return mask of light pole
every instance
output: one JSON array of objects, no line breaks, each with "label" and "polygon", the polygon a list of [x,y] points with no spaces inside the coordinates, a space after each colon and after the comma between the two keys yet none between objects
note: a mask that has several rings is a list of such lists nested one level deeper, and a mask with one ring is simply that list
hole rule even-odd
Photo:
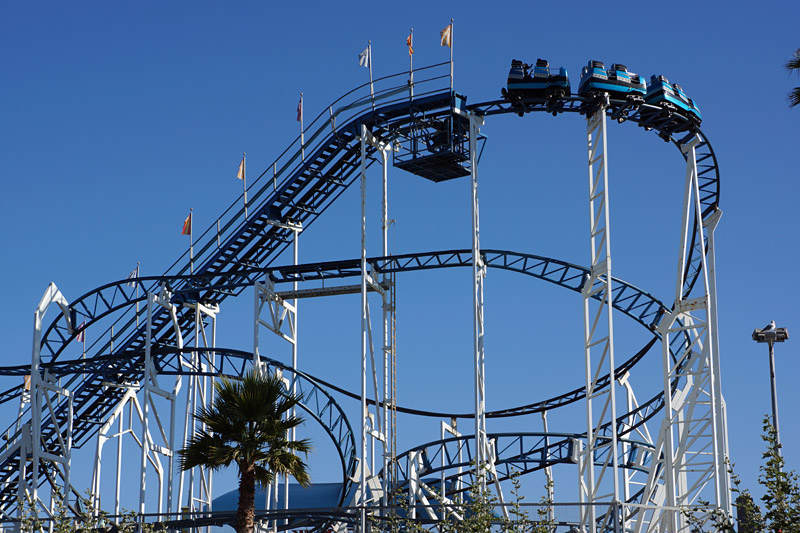
[{"label": "light pole", "polygon": [[785,328],[777,328],[773,319],[765,328],[753,330],[752,339],[759,343],[767,343],[769,347],[769,361],[771,385],[772,419],[776,437],[776,443],[778,446],[778,452],[782,457],[781,448],[781,444],[779,431],[775,369],[774,354],[774,343],[779,342],[783,342],[788,339],[788,330]]}]

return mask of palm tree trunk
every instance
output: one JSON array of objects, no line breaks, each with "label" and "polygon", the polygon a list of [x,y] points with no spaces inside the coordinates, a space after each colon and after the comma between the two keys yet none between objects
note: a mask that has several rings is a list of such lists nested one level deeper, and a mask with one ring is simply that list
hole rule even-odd
[{"label": "palm tree trunk", "polygon": [[254,501],[255,493],[255,486],[254,469],[253,465],[240,465],[239,499],[237,517],[236,529],[237,533],[253,533],[254,529],[254,525],[255,505]]}]

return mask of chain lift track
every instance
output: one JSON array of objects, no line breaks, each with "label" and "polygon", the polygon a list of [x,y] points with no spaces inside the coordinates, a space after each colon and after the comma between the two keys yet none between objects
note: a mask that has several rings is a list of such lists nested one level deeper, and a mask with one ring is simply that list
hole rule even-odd
[{"label": "chain lift track", "polygon": [[[246,207],[241,196],[195,243],[193,257],[183,253],[164,275],[106,284],[69,303],[55,290],[38,308],[33,367],[7,367],[1,374],[31,373],[31,423],[17,422],[6,431],[7,442],[0,456],[0,507],[6,516],[12,516],[23,487],[38,487],[44,480],[38,464],[60,464],[68,487],[70,450],[85,445],[126,397],[128,387],[108,385],[109,375],[127,383],[140,382],[146,389],[149,376],[170,375],[167,354],[198,353],[206,322],[199,307],[216,311],[224,300],[265,279],[275,283],[311,281],[377,273],[384,288],[384,365],[390,369],[383,395],[389,412],[383,420],[386,478],[396,487],[410,480],[409,452],[396,454],[396,413],[405,411],[396,402],[395,276],[398,272],[473,265],[476,283],[476,413],[435,413],[456,417],[475,417],[477,447],[469,457],[494,468],[510,461],[500,453],[502,437],[486,432],[485,418],[544,411],[582,399],[605,398],[602,419],[595,420],[588,408],[588,433],[548,439],[544,449],[569,450],[569,456],[585,473],[582,496],[586,503],[598,503],[605,470],[612,469],[614,505],[630,503],[621,511],[582,514],[583,525],[593,532],[635,527],[637,531],[684,530],[683,518],[660,510],[695,504],[705,485],[714,485],[714,503],[730,510],[724,461],[727,450],[716,344],[716,298],[713,279],[713,232],[719,217],[719,171],[712,147],[698,128],[680,116],[666,117],[659,106],[570,96],[559,99],[530,98],[511,103],[503,100],[467,105],[464,97],[451,90],[442,90],[444,64],[418,69],[411,97],[405,73],[376,80],[377,91],[362,85],[331,104],[248,188]],[[477,155],[483,140],[478,128],[495,114],[532,112],[587,114],[590,151],[590,203],[600,199],[604,209],[590,204],[591,214],[605,216],[605,224],[591,226],[605,249],[594,243],[590,269],[532,255],[480,249],[477,207]],[[482,373],[482,277],[486,267],[515,270],[583,293],[586,306],[599,304],[609,323],[603,353],[613,353],[611,309],[623,312],[652,331],[654,340],[620,366],[604,355],[598,368],[591,367],[589,352],[597,340],[587,336],[587,385],[544,402],[484,413]],[[283,251],[351,185],[376,161],[382,164],[385,176],[390,150],[396,166],[437,181],[473,175],[473,250],[387,256],[385,231],[390,221],[383,206],[384,256],[360,262],[339,261],[309,265],[271,266]],[[606,200],[597,195],[605,189],[605,119],[635,124],[676,145],[687,164],[683,234],[674,302],[670,308],[598,267],[611,262]],[[664,392],[620,415],[613,391],[626,380],[629,370],[659,338],[664,350]],[[366,449],[356,458],[355,439],[345,418],[332,423],[308,405],[304,406],[337,443],[345,479],[339,501],[345,502],[347,485],[358,476],[365,487],[365,470],[354,477],[357,462],[366,463]],[[634,467],[649,477],[635,496],[618,488],[620,461],[643,449]],[[85,328],[114,321],[87,349],[83,361],[66,361],[80,322]],[[659,437],[652,445],[626,437],[667,406]],[[324,396],[324,382],[303,375],[296,368],[282,368],[297,383],[306,378],[315,398]],[[0,392],[0,403],[18,399],[28,388],[23,384]],[[59,305],[61,313],[45,328],[41,318],[51,302]],[[26,468],[26,456],[38,441],[46,456],[34,457],[33,468]],[[593,155],[593,131],[602,136],[601,159]],[[157,293],[166,300],[160,305],[138,306]],[[213,344],[205,346],[224,360],[234,352],[217,349]],[[194,375],[225,374],[195,365]],[[419,463],[432,453],[419,449],[412,460]],[[449,456],[446,468],[465,465]],[[539,469],[565,458],[538,461]],[[700,453],[690,444],[703,441]],[[153,392],[169,397],[153,383]],[[509,474],[494,471],[497,481]],[[342,512],[341,523],[353,523]]]}]

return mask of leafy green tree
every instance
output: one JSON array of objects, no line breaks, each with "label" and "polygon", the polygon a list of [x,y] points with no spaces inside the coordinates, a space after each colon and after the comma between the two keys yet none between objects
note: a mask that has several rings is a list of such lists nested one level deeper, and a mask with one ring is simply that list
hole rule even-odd
[{"label": "leafy green tree", "polygon": [[769,416],[764,417],[762,438],[768,447],[762,456],[766,463],[760,468],[759,482],[765,489],[765,493],[761,499],[765,506],[764,518],[769,529],[786,533],[800,533],[800,483],[797,475],[794,471],[786,472],[784,459],[781,455],[776,433]]},{"label": "leafy green tree", "polygon": [[[800,48],[798,48],[793,55],[785,64],[786,69],[791,73],[796,73],[800,75]],[[800,105],[800,87],[796,87],[789,93],[788,98],[790,106],[793,107]]]},{"label": "leafy green tree", "polygon": [[[728,466],[732,482],[731,490],[736,496],[736,503],[739,526],[738,533],[760,533],[764,532],[787,533],[800,533],[800,480],[794,471],[784,472],[784,460],[780,453],[781,447],[778,443],[777,436],[769,416],[764,416],[762,438],[766,444],[766,448],[761,457],[766,461],[760,468],[759,483],[764,489],[764,494],[761,499],[765,509],[763,513],[755,504],[749,490],[740,488],[740,479],[733,472],[732,464]],[[722,510],[716,509],[711,514],[690,512],[685,513],[690,525],[694,526],[696,531],[701,531],[700,527],[709,522],[717,533],[736,533],[733,519]]]},{"label": "leafy green tree", "polygon": [[309,439],[289,440],[288,431],[303,423],[302,418],[291,414],[293,408],[299,404],[301,398],[286,391],[281,378],[275,375],[251,371],[239,381],[223,379],[215,383],[215,397],[211,406],[199,408],[194,417],[206,427],[193,435],[185,448],[179,451],[181,469],[185,471],[197,466],[203,466],[217,470],[235,463],[239,470],[239,497],[236,528],[237,533],[251,533],[254,527],[255,505],[255,483],[268,484],[278,475],[291,475],[303,486],[311,484],[308,469],[297,453],[308,454],[312,449]]}]

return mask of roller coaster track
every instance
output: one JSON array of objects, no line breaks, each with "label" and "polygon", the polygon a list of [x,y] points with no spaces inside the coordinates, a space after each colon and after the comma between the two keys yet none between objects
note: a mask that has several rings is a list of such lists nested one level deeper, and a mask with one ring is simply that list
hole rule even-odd
[{"label": "roller coaster track", "polygon": [[[150,286],[156,285],[177,286],[182,282],[191,288],[185,291],[236,291],[247,285],[242,278],[267,276],[277,284],[323,281],[360,276],[360,260],[343,260],[321,263],[270,267],[232,275],[220,286],[205,285],[211,279],[201,275],[142,278],[133,281]],[[337,445],[344,472],[343,498],[355,473],[354,436],[339,407],[329,398],[320,405],[318,388],[328,388],[352,398],[360,396],[298,371],[298,376],[314,384],[312,388],[299,386],[306,410],[319,421]],[[585,268],[565,262],[535,255],[484,249],[482,254],[487,267],[520,273],[579,292],[588,273]],[[44,371],[57,380],[71,376],[94,379],[101,375],[104,381],[137,382],[142,379],[144,364],[144,351],[98,356],[88,359],[54,361],[42,364]],[[368,265],[377,272],[396,273],[471,266],[471,250],[448,250],[368,259]],[[129,290],[130,280],[121,280],[102,287],[75,301],[72,305],[85,310],[91,309],[93,314],[88,324],[133,307],[146,298]],[[650,330],[665,310],[665,306],[647,293],[621,280],[615,280],[615,308]],[[191,366],[178,356],[198,349],[160,346],[152,350],[155,367],[160,375],[202,374],[200,370]],[[486,413],[488,418],[516,416],[550,410],[585,398],[585,388],[581,387],[558,396],[534,403]],[[220,358],[219,365],[206,371],[207,375],[241,375],[243,363],[253,358],[250,353],[216,347],[213,351]],[[635,413],[627,413],[618,419],[620,426],[632,416],[639,421],[633,428],[651,418],[663,406],[663,393],[643,404]],[[398,412],[442,418],[469,418],[472,413],[443,413],[398,407]],[[634,366],[648,351],[657,339],[655,335],[644,347],[616,369],[620,375]],[[30,366],[0,367],[0,376],[23,376],[30,372]],[[19,398],[19,386],[0,393],[0,403]],[[289,370],[283,364],[264,358],[272,366]],[[598,383],[599,388],[608,386],[609,380],[607,374]],[[673,354],[681,352],[682,346],[671,347]],[[180,298],[184,293],[179,291],[174,294]],[[66,322],[62,314],[59,320]]]},{"label": "roller coaster track", "polygon": [[[557,102],[531,98],[514,104],[496,100],[459,109],[455,92],[439,89],[448,76],[435,74],[442,64],[417,70],[414,99],[409,98],[404,73],[375,81],[390,86],[369,96],[367,84],[354,90],[334,102],[307,127],[303,146],[297,139],[248,188],[248,217],[240,196],[197,241],[193,259],[184,254],[160,277],[135,280],[134,288],[112,283],[85,295],[71,305],[73,325],[85,320],[87,327],[109,309],[128,307],[136,290],[155,292],[164,283],[179,297],[217,304],[253,283],[290,243],[294,226],[308,227],[357,179],[361,154],[358,137],[363,124],[378,138],[387,141],[409,137],[422,121],[453,116],[466,111],[482,115],[528,112],[586,113],[593,100],[572,95]],[[698,152],[701,204],[705,214],[713,209],[719,202],[719,175],[713,150],[701,132],[679,116],[665,117],[661,109],[643,104],[638,107],[612,100],[607,112],[613,118],[651,129],[679,147],[697,134],[701,139]],[[107,374],[136,375],[136,360],[119,358],[108,361],[114,368],[90,374],[75,375],[63,386],[74,392],[74,445],[79,446],[97,431],[105,415],[121,400],[122,392],[114,388],[106,389],[101,385]],[[145,343],[145,328],[138,324],[145,312],[128,311],[114,322],[117,337],[112,350],[106,335],[96,336],[105,340],[90,346],[89,358],[143,351]],[[42,334],[42,364],[57,362],[74,338],[74,332],[64,320],[57,319]],[[20,457],[8,453],[0,456],[0,506],[8,508]],[[152,325],[155,344],[172,345],[176,336],[167,312],[161,309],[154,311]],[[700,259],[706,243],[693,243],[684,290],[688,293],[700,274]],[[194,315],[187,309],[178,312],[178,326],[187,340],[193,337]],[[42,447],[56,440],[55,425],[45,418],[42,425]],[[643,311],[633,301],[629,310],[656,323],[656,307]],[[374,148],[367,146],[368,165],[373,162]],[[7,399],[20,387],[5,392],[0,398]],[[578,286],[581,277],[566,278]]]}]

